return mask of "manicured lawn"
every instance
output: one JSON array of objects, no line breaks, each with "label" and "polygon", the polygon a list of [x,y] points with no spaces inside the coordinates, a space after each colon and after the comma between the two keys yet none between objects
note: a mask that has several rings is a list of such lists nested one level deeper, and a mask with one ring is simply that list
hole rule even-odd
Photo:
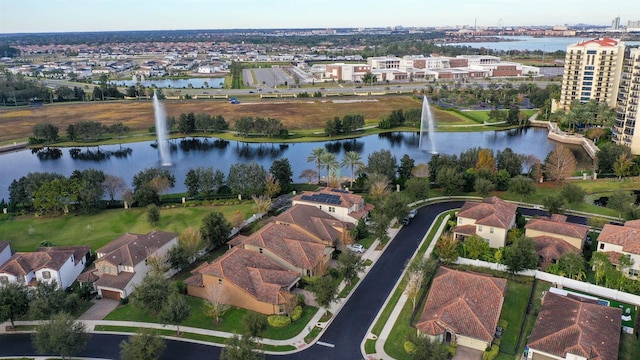
[{"label": "manicured lawn", "polygon": [[[529,308],[524,320],[520,338],[518,343],[517,354],[523,354],[526,345],[530,334],[535,324],[541,305],[542,294],[548,291],[552,284],[544,281],[536,280],[533,287],[532,306]],[[513,359],[513,355],[509,358]]]},{"label": "manicured lawn", "polygon": [[640,352],[640,340],[633,335],[629,334],[622,334],[621,337],[619,349],[619,353],[618,360],[633,360],[638,359]]},{"label": "manicured lawn", "polygon": [[[242,320],[249,311],[244,309],[234,308],[229,309],[221,318],[220,322],[216,323],[212,318],[205,315],[205,301],[202,299],[184,295],[191,307],[191,314],[180,326],[200,328],[235,333],[244,333],[244,329],[242,324]],[[306,306],[303,310],[302,317],[291,325],[282,329],[268,328],[263,335],[264,338],[276,339],[281,340],[288,339],[298,334],[303,329],[318,310],[317,308],[310,306]],[[163,323],[157,317],[153,317],[146,311],[137,308],[130,304],[120,306],[106,316],[105,320],[124,321],[134,321],[154,323]]]},{"label": "manicured lawn", "polygon": [[[154,229],[147,221],[146,209],[138,208],[126,209],[113,209],[105,210],[93,215],[68,215],[50,218],[37,218],[31,216],[0,221],[0,234],[11,241],[12,251],[34,251],[42,241],[51,241],[55,246],[84,245],[89,245],[95,250],[127,232],[144,234]],[[202,220],[207,214],[213,211],[223,212],[228,219],[234,211],[241,211],[248,219],[253,213],[253,202],[248,202],[238,205],[186,207],[179,206],[161,209],[161,218],[155,229],[159,230],[179,233],[188,227],[199,228]]]},{"label": "manicured lawn", "polygon": [[349,294],[360,279],[359,277],[356,277],[352,279],[351,284],[347,284],[340,293],[339,296],[339,298],[346,298],[348,294]]},{"label": "manicured lawn", "polygon": [[405,351],[403,344],[416,330],[411,325],[412,303],[409,299],[405,304],[389,336],[384,345],[385,352],[392,357],[399,360],[409,360],[413,357]]},{"label": "manicured lawn", "polygon": [[500,352],[509,355],[515,355],[516,353],[521,330],[526,312],[529,299],[532,289],[532,284],[524,284],[509,280],[508,283],[507,292],[499,319],[507,320],[508,324],[507,329],[505,329],[501,340],[500,348]]}]

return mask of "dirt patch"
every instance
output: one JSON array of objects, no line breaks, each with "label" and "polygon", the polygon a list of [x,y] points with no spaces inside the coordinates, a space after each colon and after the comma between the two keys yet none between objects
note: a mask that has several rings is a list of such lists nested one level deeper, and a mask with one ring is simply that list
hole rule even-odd
[{"label": "dirt patch", "polygon": [[[368,120],[378,121],[389,115],[392,110],[418,108],[422,106],[420,102],[408,96],[395,96],[393,97],[378,97],[374,101],[347,103],[337,103],[323,99],[260,100],[239,105],[228,103],[222,100],[177,100],[163,101],[168,115],[177,117],[182,113],[207,113],[215,116],[220,114],[233,125],[235,119],[245,116],[275,117],[281,120],[286,128],[293,130],[300,129],[314,129],[323,128],[328,120],[350,114],[361,114]],[[68,125],[81,121],[98,121],[107,126],[121,121],[133,130],[145,130],[154,125],[153,108],[151,101],[114,101],[112,102],[92,102],[46,105],[40,108],[27,109],[21,108],[14,109],[8,108],[0,110],[0,126],[3,130],[0,134],[0,141],[6,141],[31,137],[34,124],[48,122],[57,125],[63,135]]]}]

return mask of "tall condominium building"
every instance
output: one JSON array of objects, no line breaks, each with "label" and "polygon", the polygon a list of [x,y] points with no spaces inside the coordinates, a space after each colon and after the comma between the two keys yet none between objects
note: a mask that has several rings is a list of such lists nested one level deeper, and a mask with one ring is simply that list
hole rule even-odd
[{"label": "tall condominium building", "polygon": [[581,42],[567,46],[560,101],[556,108],[567,111],[573,101],[587,102],[592,99],[606,103],[611,107],[615,107],[625,46],[623,42],[609,38],[601,38]]},{"label": "tall condominium building", "polygon": [[636,122],[640,120],[640,48],[628,48],[624,51],[623,62],[620,77],[620,85],[618,91],[616,111],[616,120],[612,132],[612,139],[615,143],[625,145],[629,147],[633,155],[640,155],[640,129],[636,129]]}]

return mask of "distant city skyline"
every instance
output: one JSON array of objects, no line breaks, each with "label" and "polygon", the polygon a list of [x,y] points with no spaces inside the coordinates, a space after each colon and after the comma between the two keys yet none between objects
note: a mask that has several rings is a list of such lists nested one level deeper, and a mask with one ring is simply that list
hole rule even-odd
[{"label": "distant city skyline", "polygon": [[623,26],[629,21],[640,20],[640,2],[627,0],[561,0],[541,0],[526,3],[520,0],[459,0],[440,2],[409,0],[383,1],[369,0],[308,0],[304,1],[284,0],[239,0],[229,1],[207,0],[183,0],[177,1],[151,0],[0,0],[0,33],[67,32],[143,30],[298,28],[384,27],[401,26],[410,27],[473,26],[477,23],[477,27],[514,26],[584,24],[610,26],[613,19],[619,15]]}]

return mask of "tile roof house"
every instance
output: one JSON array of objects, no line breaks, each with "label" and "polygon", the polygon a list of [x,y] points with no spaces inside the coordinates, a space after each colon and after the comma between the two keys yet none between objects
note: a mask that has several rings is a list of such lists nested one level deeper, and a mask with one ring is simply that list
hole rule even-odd
[{"label": "tile roof house", "polygon": [[287,224],[307,233],[322,243],[328,246],[334,246],[341,243],[346,243],[350,238],[350,231],[353,227],[353,223],[338,220],[334,217],[314,206],[297,204],[275,217],[274,221],[277,223]]},{"label": "tile roof house", "polygon": [[504,279],[496,278],[486,275],[453,270],[441,267],[434,278],[421,316],[415,326],[419,333],[428,335],[434,340],[447,342],[454,341],[459,345],[484,351],[492,343],[506,292],[508,282]]},{"label": "tile roof house", "polygon": [[532,360],[543,359],[579,359],[600,360],[617,359],[620,338],[622,309],[597,304],[586,298],[575,296],[565,296],[549,292],[544,297],[542,306],[533,329],[529,338],[528,349],[528,359]]},{"label": "tile roof house", "polygon": [[359,220],[367,215],[369,211],[373,210],[373,205],[365,203],[363,197],[352,193],[346,190],[330,188],[321,188],[311,192],[306,191],[293,197],[292,202],[293,205],[300,204],[311,205],[327,213],[336,219],[354,224],[357,224]]},{"label": "tile roof house", "polygon": [[457,226],[453,228],[454,237],[457,239],[463,239],[474,234],[486,240],[492,248],[498,248],[506,246],[506,239],[508,230],[515,226],[516,214],[517,206],[494,196],[495,197],[486,198],[481,202],[466,202],[457,214]]},{"label": "tile roof house", "polygon": [[290,296],[290,289],[296,285],[300,278],[300,273],[287,270],[280,264],[264,254],[239,247],[235,247],[210,264],[206,263],[191,272],[195,275],[186,280],[188,295],[207,299],[210,293],[215,292],[217,286],[224,292],[227,304],[238,307],[247,309],[265,314],[279,314],[284,312],[285,300]]},{"label": "tile roof house", "polygon": [[94,285],[100,296],[107,298],[121,299],[129,296],[137,284],[141,282],[150,269],[147,263],[148,259],[153,256],[165,256],[171,248],[178,245],[178,234],[159,231],[152,231],[144,235],[128,233],[110,242],[96,251],[95,269],[82,275],[80,279],[85,281],[95,280]]},{"label": "tile roof house", "polygon": [[536,251],[541,259],[540,267],[544,269],[549,265],[556,262],[562,255],[571,252],[580,253],[583,247],[590,228],[585,225],[576,224],[567,222],[567,217],[563,215],[554,214],[550,217],[536,218],[529,220],[525,227],[525,236],[532,239],[536,246]]},{"label": "tile roof house", "polygon": [[605,224],[598,238],[598,242],[597,251],[607,253],[615,265],[617,263],[619,256],[629,256],[633,263],[625,275],[632,278],[637,278],[640,274],[640,220],[626,221],[624,226]]},{"label": "tile roof house", "polygon": [[[8,283],[22,283],[32,286],[36,286],[38,281],[49,283],[55,281],[60,287],[65,288],[70,287],[84,269],[90,255],[90,246],[70,246],[68,247],[41,247],[33,252],[16,252],[0,265],[0,285]],[[6,252],[11,253],[10,246],[6,243],[0,243],[0,256],[6,259]]]}]

